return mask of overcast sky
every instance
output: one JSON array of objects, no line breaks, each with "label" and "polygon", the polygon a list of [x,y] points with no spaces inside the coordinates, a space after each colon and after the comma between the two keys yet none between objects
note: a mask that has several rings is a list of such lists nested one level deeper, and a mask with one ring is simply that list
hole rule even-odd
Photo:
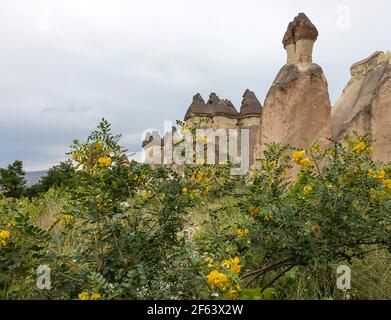
[{"label": "overcast sky", "polygon": [[333,104],[349,79],[349,69],[351,64],[368,56],[376,50],[390,50],[391,4],[390,0],[352,1],[275,0],[271,1],[245,0],[235,1],[189,0],[0,0],[0,168],[17,159],[23,160],[27,170],[43,170],[66,158],[65,153],[74,138],[84,139],[103,116],[112,123],[114,131],[123,134],[122,144],[134,152],[140,150],[140,133],[147,128],[163,129],[163,120],[181,120],[195,93],[200,92],[206,100],[209,91],[214,91],[222,98],[230,98],[239,110],[242,95],[246,88],[253,90],[262,103],[277,72],[284,65],[286,56],[281,41],[287,25],[298,12],[305,12],[317,27],[320,34],[314,50],[314,61],[322,66],[328,80],[331,99]]}]

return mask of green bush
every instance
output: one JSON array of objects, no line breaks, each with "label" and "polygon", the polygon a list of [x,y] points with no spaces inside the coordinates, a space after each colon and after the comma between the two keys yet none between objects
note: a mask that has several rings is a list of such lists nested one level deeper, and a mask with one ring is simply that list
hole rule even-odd
[{"label": "green bush", "polygon": [[[352,265],[353,283],[352,297],[356,299],[384,298],[385,284],[379,292],[369,291],[365,283],[373,280],[379,283],[380,275],[389,269],[377,267],[376,275],[364,277],[357,275],[372,272],[369,266],[379,266],[379,256],[390,250],[391,212],[391,167],[371,160],[371,141],[368,136],[352,135],[340,143],[330,141],[329,147],[322,149],[316,144],[307,152],[282,145],[271,144],[261,161],[261,168],[244,177],[230,176],[231,165],[189,165],[180,173],[168,168],[151,169],[148,165],[124,162],[124,150],[119,144],[120,136],[112,134],[109,123],[104,120],[85,142],[75,141],[70,152],[77,172],[72,174],[72,187],[60,186],[32,199],[23,199],[10,203],[4,199],[0,201],[0,231],[4,231],[0,251],[0,290],[2,298],[93,299],[337,299],[345,297],[335,289],[336,266],[340,264]],[[50,265],[52,273],[52,290],[35,289],[36,269],[40,264]]]}]

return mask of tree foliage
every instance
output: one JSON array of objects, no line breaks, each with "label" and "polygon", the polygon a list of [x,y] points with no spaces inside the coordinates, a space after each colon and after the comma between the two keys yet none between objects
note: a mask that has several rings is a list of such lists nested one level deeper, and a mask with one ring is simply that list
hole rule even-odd
[{"label": "tree foliage", "polygon": [[25,179],[25,174],[22,161],[17,160],[6,168],[0,168],[0,192],[4,194],[7,197],[17,198],[23,195],[26,182]]},{"label": "tree foliage", "polygon": [[[0,202],[0,230],[6,231],[0,250],[0,289],[4,298],[95,299],[256,299],[292,298],[305,279],[313,278],[315,282],[307,282],[308,297],[320,299],[329,297],[339,298],[335,292],[332,267],[340,263],[347,263],[365,257],[369,250],[391,251],[391,166],[371,160],[371,139],[367,136],[352,135],[339,142],[330,141],[329,146],[323,149],[316,144],[306,151],[278,144],[270,144],[261,161],[261,167],[246,177],[230,176],[231,164],[209,165],[187,165],[180,174],[169,168],[152,169],[146,165],[124,161],[125,150],[119,144],[120,137],[111,133],[110,125],[103,120],[85,142],[75,141],[70,151],[77,174],[67,167],[60,168],[59,179],[77,179],[71,188],[63,188],[67,198],[66,204],[45,229],[26,210],[22,201],[14,203]],[[30,286],[21,287],[27,277],[31,278],[38,264],[48,264],[52,270],[53,279],[52,290],[38,291],[31,280]]]}]

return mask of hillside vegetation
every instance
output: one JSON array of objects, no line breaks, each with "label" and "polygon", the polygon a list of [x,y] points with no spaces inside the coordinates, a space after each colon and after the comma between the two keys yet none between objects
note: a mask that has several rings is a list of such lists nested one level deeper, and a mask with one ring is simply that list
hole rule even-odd
[{"label": "hillside vegetation", "polygon": [[[371,160],[372,142],[368,136],[348,135],[343,142],[331,142],[326,150],[315,144],[308,152],[283,145],[271,144],[261,161],[262,167],[248,176],[230,176],[231,164],[186,166],[181,174],[169,168],[151,169],[148,165],[124,161],[125,150],[119,145],[120,137],[111,133],[110,125],[104,119],[85,142],[74,141],[69,154],[73,160],[52,169],[44,180],[28,191],[17,187],[11,195],[10,175],[4,174],[0,202],[0,299],[308,299],[344,299],[347,295],[336,288],[336,270],[339,265],[349,265],[352,271],[352,289],[349,293],[352,299],[391,299],[391,166]],[[51,290],[39,290],[36,285],[37,267],[45,264],[51,268]],[[19,165],[14,175],[23,176]],[[291,172],[298,172],[293,180],[289,178]]]}]

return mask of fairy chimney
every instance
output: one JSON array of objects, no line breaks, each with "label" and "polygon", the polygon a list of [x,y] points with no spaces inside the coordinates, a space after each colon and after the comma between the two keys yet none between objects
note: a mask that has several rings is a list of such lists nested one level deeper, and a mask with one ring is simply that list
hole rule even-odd
[{"label": "fairy chimney", "polygon": [[289,23],[288,28],[284,36],[283,41],[284,48],[286,49],[287,55],[287,64],[302,63],[312,63],[312,57],[313,47],[316,40],[318,36],[318,32],[316,28],[312,23],[308,17],[303,13],[299,13],[299,15],[295,17],[293,21]]},{"label": "fairy chimney", "polygon": [[269,143],[282,143],[303,148],[307,148],[318,138],[331,136],[331,107],[327,81],[320,66],[312,62],[312,47],[318,35],[317,30],[305,14],[299,14],[289,25],[283,42],[288,54],[288,62],[281,69],[277,75],[266,97],[263,110],[260,143],[257,147],[257,156],[261,158]]},{"label": "fairy chimney", "polygon": [[[262,116],[262,106],[253,91],[247,89],[243,95],[243,98],[239,118],[238,126],[242,129],[249,129],[249,155],[250,157],[249,162],[250,168],[255,162],[255,153],[254,151],[256,147],[260,142],[260,135]],[[239,131],[239,135],[241,138],[242,131]],[[242,139],[238,140],[242,142]]]},{"label": "fairy chimney", "polygon": [[145,153],[145,162],[155,168],[161,166],[163,163],[163,140],[160,135],[157,131],[153,131],[152,133],[148,132],[142,143],[142,148],[144,149]]}]

